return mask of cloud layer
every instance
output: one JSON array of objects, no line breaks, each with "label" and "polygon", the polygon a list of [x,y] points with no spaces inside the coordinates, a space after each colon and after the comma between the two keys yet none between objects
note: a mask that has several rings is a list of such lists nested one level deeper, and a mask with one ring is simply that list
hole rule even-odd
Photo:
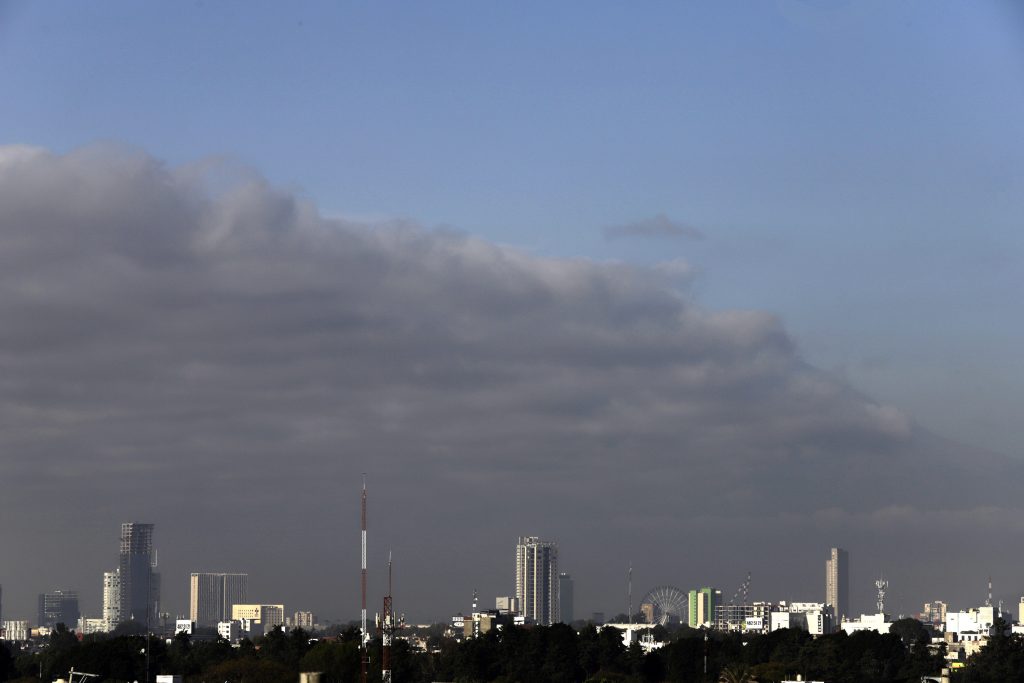
[{"label": "cloud layer", "polygon": [[[564,567],[576,576],[580,609],[618,610],[622,569],[629,560],[653,583],[736,583],[751,568],[759,597],[821,599],[824,556],[830,542],[851,547],[855,586],[865,611],[871,571],[903,580],[907,606],[936,594],[956,596],[978,567],[945,555],[944,528],[965,534],[964,547],[994,548],[1021,530],[1000,528],[1016,465],[952,447],[914,429],[906,415],[863,397],[842,381],[805,364],[777,318],[759,311],[707,311],[660,269],[540,258],[465,235],[402,224],[366,225],[322,217],[311,203],[248,174],[233,176],[209,164],[172,169],[139,152],[96,146],[61,156],[33,148],[0,148],[0,430],[6,519],[0,539],[20,552],[0,557],[0,580],[10,601],[59,584],[79,589],[98,606],[99,572],[115,565],[117,523],[130,518],[157,522],[170,610],[184,609],[187,571],[250,571],[255,598],[347,617],[355,616],[359,478],[370,473],[374,557],[395,548],[401,607],[418,620],[464,609],[474,587],[484,595],[511,592],[512,547],[518,534],[538,534],[560,541]],[[949,572],[921,583],[939,561]]]},{"label": "cloud layer", "polygon": [[659,214],[651,218],[626,224],[606,227],[603,231],[606,239],[631,238],[686,238],[700,240],[704,239],[704,233],[696,227],[672,220],[664,214]]}]

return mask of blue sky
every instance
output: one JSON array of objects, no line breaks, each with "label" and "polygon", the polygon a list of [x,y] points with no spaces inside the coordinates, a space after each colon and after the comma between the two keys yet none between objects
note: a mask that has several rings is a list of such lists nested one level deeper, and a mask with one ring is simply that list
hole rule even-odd
[{"label": "blue sky", "polygon": [[[230,157],[315,200],[325,213],[368,218],[403,217],[428,226],[449,227],[540,254],[649,264],[682,258],[694,268],[698,301],[709,308],[763,309],[780,315],[811,363],[846,374],[857,388],[900,407],[942,436],[1020,454],[1017,414],[1024,397],[1023,325],[1019,302],[1024,206],[1024,12],[1010,2],[785,2],[760,3],[301,3],[5,3],[0,14],[0,142],[35,144],[63,152],[102,139],[138,146],[175,166],[213,155]],[[602,229],[662,215],[701,230],[706,239],[606,239]]]}]

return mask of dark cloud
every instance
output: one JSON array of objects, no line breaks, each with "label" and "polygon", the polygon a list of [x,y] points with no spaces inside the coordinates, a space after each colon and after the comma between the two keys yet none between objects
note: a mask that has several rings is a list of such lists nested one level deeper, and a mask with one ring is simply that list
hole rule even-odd
[{"label": "dark cloud", "polygon": [[[31,609],[31,594],[61,584],[83,591],[86,612],[98,612],[100,572],[115,565],[117,524],[129,518],[156,522],[170,611],[184,610],[187,571],[250,571],[253,598],[354,618],[357,604],[359,479],[370,473],[372,548],[377,563],[389,545],[396,556],[396,600],[414,621],[464,609],[474,587],[486,595],[512,592],[512,547],[518,534],[539,534],[561,542],[564,567],[577,577],[579,609],[619,610],[623,569],[631,557],[638,582],[733,585],[751,568],[757,597],[821,599],[824,556],[830,542],[850,547],[857,596],[866,610],[871,573],[883,568],[894,584],[905,578],[905,603],[964,595],[963,582],[1000,570],[951,557],[948,530],[964,535],[961,552],[992,553],[1022,530],[998,524],[1019,472],[1016,465],[939,441],[915,429],[903,413],[865,398],[839,379],[808,366],[776,317],[759,311],[705,311],[664,270],[540,258],[464,235],[431,232],[407,225],[366,225],[322,217],[311,204],[248,173],[232,184],[204,182],[209,167],[170,168],[144,155],[100,146],[61,156],[29,148],[0,150],[0,436],[4,489],[0,566],[7,614]],[[942,578],[928,573],[938,561],[950,569]]]},{"label": "dark cloud", "polygon": [[655,217],[627,224],[607,227],[602,231],[607,239],[630,238],[684,238],[702,240],[706,237],[703,232],[697,228],[686,224],[673,221],[664,214],[659,214]]}]

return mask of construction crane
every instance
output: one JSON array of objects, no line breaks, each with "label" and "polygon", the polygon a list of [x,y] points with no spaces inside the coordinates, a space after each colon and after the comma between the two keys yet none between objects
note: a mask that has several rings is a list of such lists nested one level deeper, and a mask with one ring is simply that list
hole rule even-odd
[{"label": "construction crane", "polygon": [[749,591],[751,583],[751,573],[748,571],[745,579],[737,589],[733,596],[729,601],[730,606],[736,604],[737,597],[742,599],[741,604],[747,604],[749,596]]},{"label": "construction crane", "polygon": [[101,675],[82,672],[76,672],[72,666],[69,672],[68,683],[84,683],[91,678],[101,678]]}]

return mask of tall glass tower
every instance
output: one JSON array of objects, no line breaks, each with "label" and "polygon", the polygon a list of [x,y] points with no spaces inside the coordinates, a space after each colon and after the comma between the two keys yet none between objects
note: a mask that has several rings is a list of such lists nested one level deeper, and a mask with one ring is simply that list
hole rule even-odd
[{"label": "tall glass tower", "polygon": [[516,594],[523,616],[537,624],[545,626],[560,622],[559,580],[558,569],[558,549],[555,543],[541,540],[537,537],[519,537],[516,553]]},{"label": "tall glass tower", "polygon": [[119,575],[119,616],[121,621],[135,621],[151,629],[157,626],[160,600],[160,575],[154,571],[156,565],[152,542],[154,525],[135,522],[121,524]]},{"label": "tall glass tower", "polygon": [[218,622],[230,620],[233,605],[247,603],[247,573],[192,573],[190,579],[190,619],[202,626],[216,626]]}]

